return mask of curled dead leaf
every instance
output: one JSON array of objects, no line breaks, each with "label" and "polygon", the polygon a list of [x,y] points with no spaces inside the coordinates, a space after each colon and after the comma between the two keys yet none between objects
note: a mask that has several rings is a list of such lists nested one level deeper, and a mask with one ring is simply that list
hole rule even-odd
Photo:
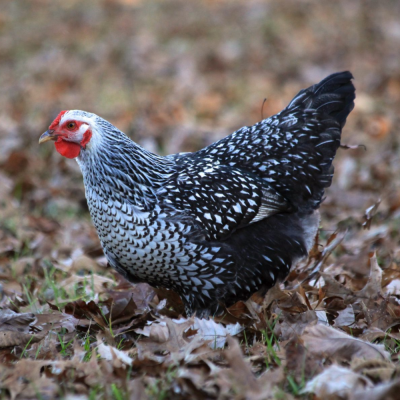
[{"label": "curled dead leaf", "polygon": [[313,310],[309,310],[303,313],[290,313],[282,311],[281,312],[278,308],[277,313],[279,315],[279,319],[275,327],[275,332],[284,340],[288,340],[294,336],[303,334],[304,330],[309,326],[318,323],[318,318],[316,312]]},{"label": "curled dead leaf", "polygon": [[0,330],[17,331],[21,332],[25,330],[28,326],[36,320],[36,317],[34,313],[17,313],[9,309],[0,310]]},{"label": "curled dead leaf", "polygon": [[26,333],[11,331],[0,331],[0,348],[15,346],[24,346],[28,343],[34,343],[40,341],[43,337],[43,335],[35,335]]},{"label": "curled dead leaf", "polygon": [[352,395],[350,400],[396,400],[399,398],[400,384],[400,380],[399,378],[390,382],[381,384],[376,386],[372,388],[367,388],[355,390]]},{"label": "curled dead leaf", "polygon": [[251,367],[244,359],[242,351],[237,340],[228,336],[227,340],[229,347],[224,353],[224,357],[228,362],[231,367],[231,372],[233,375],[237,385],[250,393],[253,392],[257,393],[260,392],[260,386],[252,372]]},{"label": "curled dead leaf", "polygon": [[388,381],[396,374],[397,376],[400,371],[400,368],[395,366],[393,363],[388,360],[370,359],[354,359],[351,363],[351,368],[353,371],[361,373],[365,376],[369,377],[372,381],[377,382],[383,382]]},{"label": "curled dead leaf", "polygon": [[376,256],[376,253],[371,253],[370,258],[370,274],[367,283],[362,290],[355,293],[357,297],[372,299],[377,297],[381,293],[382,289],[382,269],[379,267]]},{"label": "curled dead leaf", "polygon": [[149,338],[159,343],[163,343],[167,341],[169,338],[169,332],[168,328],[166,324],[164,326],[160,324],[155,324],[151,325],[150,329]]},{"label": "curled dead leaf", "polygon": [[335,319],[334,322],[334,326],[337,327],[350,326],[354,324],[355,320],[355,315],[354,310],[352,305],[348,305],[344,310],[338,311],[338,315]]},{"label": "curled dead leaf", "polygon": [[[103,343],[99,343],[97,350],[100,357],[107,360],[111,361],[112,359],[114,362],[114,366],[116,363],[119,367],[121,363],[127,365],[131,366],[133,361],[131,357],[126,352],[119,350],[116,348],[112,346],[108,346]],[[101,338],[100,340],[98,337],[98,342],[101,342]]]},{"label": "curled dead leaf", "polygon": [[377,212],[379,206],[381,202],[381,199],[380,199],[376,202],[366,210],[364,216],[365,220],[362,225],[364,229],[368,229],[369,231],[372,221],[372,219]]},{"label": "curled dead leaf", "polygon": [[353,391],[358,389],[371,388],[373,384],[367,378],[358,373],[354,372],[347,368],[334,364],[327,368],[308,382],[302,393],[313,393],[321,399],[339,399],[346,398]]},{"label": "curled dead leaf", "polygon": [[322,325],[315,325],[305,329],[304,333],[301,337],[306,348],[311,352],[317,355],[327,357],[337,361],[350,360],[356,357],[358,358],[373,359],[389,359],[390,355],[384,348],[384,346],[370,343],[354,337],[336,329]]}]

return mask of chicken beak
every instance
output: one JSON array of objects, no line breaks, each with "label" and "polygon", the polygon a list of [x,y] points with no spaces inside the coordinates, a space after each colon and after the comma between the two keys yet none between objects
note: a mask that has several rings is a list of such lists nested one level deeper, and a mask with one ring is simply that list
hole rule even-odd
[{"label": "chicken beak", "polygon": [[57,136],[55,135],[54,134],[54,130],[48,130],[40,136],[39,140],[39,144],[52,140],[55,141],[57,140]]}]

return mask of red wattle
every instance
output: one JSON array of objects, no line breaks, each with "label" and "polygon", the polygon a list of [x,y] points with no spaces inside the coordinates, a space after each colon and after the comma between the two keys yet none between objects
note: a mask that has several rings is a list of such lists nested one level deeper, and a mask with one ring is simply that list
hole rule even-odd
[{"label": "red wattle", "polygon": [[87,144],[90,140],[92,136],[92,133],[90,129],[89,129],[83,134],[83,138],[80,144],[83,148],[85,148]]},{"label": "red wattle", "polygon": [[58,139],[55,143],[56,150],[63,156],[71,159],[75,158],[79,155],[81,148],[79,144],[63,140],[59,137]]}]

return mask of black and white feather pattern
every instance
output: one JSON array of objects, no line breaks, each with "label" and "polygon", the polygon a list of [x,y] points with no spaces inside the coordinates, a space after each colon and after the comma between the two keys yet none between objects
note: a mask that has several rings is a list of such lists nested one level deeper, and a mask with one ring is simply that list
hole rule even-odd
[{"label": "black and white feather pattern", "polygon": [[319,223],[318,208],[323,198],[325,188],[331,184],[333,172],[332,161],[340,144],[341,130],[354,105],[355,91],[349,71],[331,75],[318,84],[301,91],[282,112],[249,127],[243,127],[231,135],[197,152],[160,157],[149,152],[137,145],[111,124],[96,115],[76,110],[67,112],[62,119],[79,119],[89,123],[93,138],[77,159],[83,174],[89,209],[106,255],[111,265],[132,282],[142,281],[176,290],[181,296],[189,314],[196,312],[200,317],[219,312],[221,304],[229,305],[239,300],[244,300],[257,291],[265,291],[287,276],[292,265],[307,254],[313,242]]}]

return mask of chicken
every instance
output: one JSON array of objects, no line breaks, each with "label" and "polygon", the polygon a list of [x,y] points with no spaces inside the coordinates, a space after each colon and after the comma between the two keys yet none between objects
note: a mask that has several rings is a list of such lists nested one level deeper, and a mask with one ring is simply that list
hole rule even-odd
[{"label": "chicken", "polygon": [[355,92],[350,71],[330,75],[318,84],[300,91],[283,111],[252,126],[242,128],[225,138],[197,152],[160,156],[143,149],[110,123],[94,114],[78,110],[62,111],[40,138],[39,143],[53,140],[57,151],[64,157],[76,159],[82,171],[88,207],[109,264],[131,282],[146,282],[154,286],[172,289],[180,294],[188,315],[195,313],[200,317],[214,315],[239,300],[247,300],[255,291],[263,294],[276,283],[284,280],[292,267],[307,255],[314,242],[320,219],[318,209],[323,199],[324,191],[331,184],[333,173],[332,161],[340,144],[341,132],[348,115],[354,107]]}]

